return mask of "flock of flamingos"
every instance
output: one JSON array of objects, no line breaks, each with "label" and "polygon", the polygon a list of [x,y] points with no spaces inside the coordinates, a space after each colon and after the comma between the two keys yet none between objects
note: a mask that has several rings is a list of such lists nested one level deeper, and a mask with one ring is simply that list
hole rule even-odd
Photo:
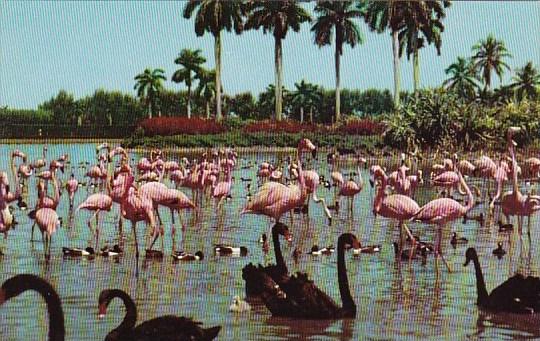
[{"label": "flock of flamingos", "polygon": [[[63,248],[63,254],[76,257],[119,256],[124,252],[119,246],[99,248],[100,216],[113,209],[113,202],[119,205],[118,234],[122,234],[124,220],[131,221],[136,260],[139,256],[138,222],[146,223],[146,257],[163,257],[165,232],[159,208],[168,208],[171,215],[172,258],[182,261],[203,260],[203,252],[193,254],[175,250],[176,212],[182,232],[185,228],[181,212],[190,210],[199,217],[201,207],[210,197],[216,201],[218,214],[230,196],[238,155],[232,148],[213,150],[198,160],[165,160],[161,150],[152,150],[149,158],[142,158],[133,166],[126,150],[103,143],[96,148],[97,164],[90,167],[86,175],[89,179],[87,185],[95,191],[74,209],[75,194],[83,184],[72,174],[62,185],[59,177],[69,159],[68,154],[51,161],[46,160],[46,146],[41,159],[30,162],[22,151],[16,150],[11,153],[11,165],[15,186],[10,187],[8,174],[0,171],[0,230],[6,238],[15,224],[10,203],[16,203],[19,209],[27,210],[42,234],[46,261],[50,258],[52,238],[62,221],[56,211],[64,188],[68,194],[70,209],[93,211],[87,223],[96,244],[85,249]],[[312,247],[311,254],[336,254],[339,290],[342,302],[340,306],[303,273],[290,274],[280,248],[280,238],[291,241],[289,227],[282,222],[283,215],[299,210],[308,213],[306,203],[311,199],[320,204],[331,225],[333,211],[339,210],[342,196],[349,198],[348,209],[352,215],[354,198],[364,187],[360,169],[367,161],[357,156],[357,178],[346,179],[337,168],[339,154],[328,153],[331,182],[314,170],[304,170],[303,154],[307,152],[317,157],[316,145],[304,138],[299,141],[294,159],[289,157],[287,167],[277,167],[265,162],[258,165],[257,175],[260,186],[254,195],[248,183],[248,200],[240,214],[264,215],[276,221],[271,228],[276,264],[266,266],[249,264],[242,269],[247,298],[261,300],[274,316],[308,319],[355,318],[356,305],[350,292],[345,262],[345,251],[350,250],[355,254],[378,252],[377,246],[362,246],[354,233],[342,233],[337,240],[337,249]],[[369,184],[376,189],[372,207],[373,214],[398,221],[400,241],[395,243],[396,261],[426,259],[427,254],[433,254],[437,265],[439,257],[451,273],[441,249],[443,232],[451,222],[461,218],[472,219],[466,215],[481,198],[488,197],[486,216],[493,216],[494,205],[500,205],[505,221],[499,220],[499,231],[514,230],[523,244],[524,218],[528,219],[527,232],[530,244],[531,216],[540,210],[540,196],[530,189],[524,193],[518,178],[522,171],[516,160],[514,135],[521,129],[512,126],[507,133],[508,156],[502,156],[496,162],[484,155],[472,162],[461,160],[455,155],[432,167],[429,183],[441,189],[437,198],[421,206],[414,200],[415,190],[423,181],[421,170],[411,175],[403,153],[401,165],[387,176],[385,167],[371,165]],[[126,317],[120,325],[108,334],[106,340],[209,340],[217,337],[221,327],[202,328],[200,323],[187,318],[169,315],[150,320],[136,326],[136,305],[124,291],[112,289],[103,291],[99,297],[100,318],[113,298],[119,297],[126,305]],[[487,292],[476,250],[467,248],[465,265],[473,261],[477,280],[478,305],[493,311],[523,314],[540,313],[540,278],[515,274],[491,292]],[[31,275],[18,275],[5,281],[0,289],[0,305],[27,290],[37,290],[47,302],[49,315],[49,340],[63,340],[65,331],[60,299],[52,286],[41,278]],[[410,222],[421,222],[435,227],[435,243],[421,241],[406,225]],[[28,207],[20,193],[33,175],[37,177],[37,199],[34,207]],[[522,163],[533,181],[540,179],[540,158],[531,157]],[[247,248],[221,244],[214,247],[214,252],[226,255],[247,255]],[[328,203],[316,194],[319,185],[334,189],[334,198]],[[488,185],[486,189],[468,185],[466,180],[472,177],[483,178]],[[237,297],[231,309],[241,310],[249,306]],[[451,243],[465,243],[466,239],[453,234]],[[498,186],[493,197],[489,190],[491,180]],[[511,182],[512,190],[503,193],[504,183]],[[260,240],[269,249],[267,237],[264,233]],[[157,240],[161,240],[161,250],[152,249]],[[493,254],[505,253],[500,244]],[[516,229],[509,219],[517,216]],[[465,199],[453,199],[457,191]],[[191,196],[186,195],[181,189],[191,190]],[[476,219],[481,221],[485,218],[482,212]],[[0,248],[0,257],[7,257]],[[300,253],[296,249],[293,257]]]}]

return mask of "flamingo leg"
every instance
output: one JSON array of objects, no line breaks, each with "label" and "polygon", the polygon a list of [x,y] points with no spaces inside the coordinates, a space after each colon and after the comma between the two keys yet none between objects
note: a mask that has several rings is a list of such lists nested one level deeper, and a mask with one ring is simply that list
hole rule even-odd
[{"label": "flamingo leg", "polygon": [[97,210],[96,213],[96,242],[95,249],[96,251],[99,250],[99,232],[100,228],[99,221],[99,216],[100,210]]},{"label": "flamingo leg", "polygon": [[138,262],[139,254],[138,241],[137,237],[136,226],[136,222],[132,221],[131,222],[132,228],[135,242],[135,246],[136,258]]},{"label": "flamingo leg", "polygon": [[91,221],[96,217],[99,211],[98,209],[87,221],[87,225],[92,235],[94,235],[94,232],[91,225]]}]

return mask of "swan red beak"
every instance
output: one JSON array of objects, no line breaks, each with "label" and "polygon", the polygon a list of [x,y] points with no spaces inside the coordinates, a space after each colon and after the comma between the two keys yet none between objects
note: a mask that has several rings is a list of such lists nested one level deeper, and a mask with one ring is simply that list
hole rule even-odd
[{"label": "swan red beak", "polygon": [[107,308],[104,304],[100,304],[99,306],[99,310],[98,317],[100,319],[104,318],[106,314],[106,310]]}]

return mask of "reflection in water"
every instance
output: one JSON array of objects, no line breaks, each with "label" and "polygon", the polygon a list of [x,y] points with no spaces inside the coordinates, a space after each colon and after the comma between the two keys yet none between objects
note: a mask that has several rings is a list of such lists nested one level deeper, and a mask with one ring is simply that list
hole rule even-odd
[{"label": "reflection in water", "polygon": [[[270,218],[239,214],[247,199],[246,179],[251,179],[251,194],[257,191],[256,167],[242,168],[255,162],[284,159],[286,154],[242,154],[233,175],[232,199],[224,202],[222,214],[217,216],[214,200],[206,201],[198,216],[193,212],[182,213],[186,230],[176,229],[177,248],[188,252],[203,251],[206,258],[200,262],[174,262],[168,253],[172,248],[170,215],[166,209],[161,212],[166,233],[164,259],[144,259],[144,240],[147,230],[140,224],[137,232],[141,241],[141,257],[139,265],[134,255],[134,242],[130,224],[124,222],[122,239],[118,239],[118,205],[102,216],[101,245],[119,244],[125,251],[119,258],[65,259],[61,256],[61,247],[86,247],[93,239],[85,223],[90,214],[70,211],[66,193],[62,195],[58,211],[64,223],[53,237],[51,262],[47,264],[43,257],[43,244],[39,235],[33,243],[29,241],[32,222],[26,214],[36,205],[36,180],[31,177],[22,191],[29,210],[23,211],[14,205],[14,215],[19,224],[10,234],[3,250],[6,254],[0,260],[0,282],[18,273],[33,273],[48,279],[55,287],[62,298],[66,317],[66,331],[68,340],[100,340],[118,324],[125,311],[120,304],[111,305],[109,319],[97,321],[97,298],[101,289],[118,288],[130,293],[137,305],[141,322],[167,313],[189,316],[210,325],[222,325],[220,340],[262,340],[289,339],[334,340],[434,338],[463,339],[474,337],[487,339],[514,338],[540,338],[538,317],[525,316],[513,317],[480,313],[476,304],[476,281],[473,269],[462,267],[466,246],[475,246],[480,257],[488,290],[496,287],[517,271],[539,277],[540,244],[529,241],[525,233],[522,242],[516,232],[499,233],[496,224],[480,225],[476,220],[458,221],[443,232],[443,251],[454,272],[449,274],[441,263],[438,275],[433,257],[428,257],[426,264],[416,261],[396,262],[392,245],[400,237],[395,221],[372,215],[373,192],[367,181],[368,170],[362,170],[365,187],[354,199],[354,216],[350,218],[345,199],[340,211],[332,210],[333,221],[330,227],[321,206],[311,203],[307,215],[297,213],[283,216],[293,235],[293,243],[282,243],[284,257],[291,271],[307,272],[319,287],[335,300],[340,298],[337,282],[336,256],[314,257],[306,254],[314,243],[320,246],[336,245],[338,236],[344,232],[353,232],[364,245],[382,244],[381,253],[346,257],[350,288],[358,310],[356,320],[310,321],[272,318],[263,304],[254,304],[250,313],[234,316],[227,311],[233,296],[244,294],[245,288],[240,269],[250,262],[265,264],[275,259],[272,246],[266,254],[257,240],[263,232],[270,236]],[[45,307],[31,294],[18,297],[0,308],[0,340],[33,340],[38,335],[46,335]],[[77,145],[49,145],[49,154],[53,156],[68,153],[71,157],[71,166],[61,180],[65,182],[72,171],[82,184],[88,181],[83,177],[87,169],[76,166],[83,160],[95,160],[95,144]],[[212,254],[216,242],[248,247],[248,257],[220,257]],[[410,229],[424,241],[433,242],[435,228],[411,222]],[[434,198],[434,192],[427,183],[416,192],[416,200],[421,205]],[[451,249],[448,236],[454,231],[468,238],[470,244]],[[322,156],[308,164],[329,179],[329,167]],[[75,196],[75,207],[98,188],[81,186]],[[19,146],[33,160],[41,156],[42,145]],[[531,218],[531,241],[540,240],[539,214]],[[317,195],[331,203],[335,188],[319,186]],[[491,253],[500,240],[508,252],[500,261]],[[485,203],[473,208],[472,217],[486,211]],[[7,155],[15,146],[0,145],[0,155]],[[342,172],[348,173],[355,168],[355,163],[341,165]],[[9,170],[8,160],[0,157],[0,170]],[[387,169],[395,169],[400,160],[388,160]],[[291,254],[296,249],[302,252],[295,263]],[[497,216],[500,210],[498,205],[492,215]],[[189,197],[192,191],[182,189]]]}]

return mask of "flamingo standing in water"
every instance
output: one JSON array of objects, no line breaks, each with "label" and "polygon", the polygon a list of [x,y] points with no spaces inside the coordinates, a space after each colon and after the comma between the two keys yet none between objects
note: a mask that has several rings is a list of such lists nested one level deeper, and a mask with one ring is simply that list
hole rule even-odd
[{"label": "flamingo standing in water", "polygon": [[72,173],[69,180],[66,183],[66,189],[69,195],[70,211],[73,207],[74,196],[79,186],[78,180],[76,179],[74,174]]},{"label": "flamingo standing in water", "polygon": [[[175,248],[175,232],[176,234],[174,215],[174,210],[178,211],[179,218],[183,232],[185,229],[181,214],[181,210],[188,209],[195,209],[196,207],[194,203],[182,192],[176,189],[169,189],[166,185],[162,183],[163,172],[160,165],[157,169],[160,173],[158,182],[149,182],[142,185],[138,191],[141,196],[150,199],[157,216],[160,223],[160,229],[159,231],[162,237],[162,252],[163,250],[163,224],[159,212],[159,206],[164,206],[170,209],[172,224],[171,231],[173,242],[173,253]],[[149,248],[150,250],[157,239],[158,234],[154,232],[154,239]]]},{"label": "flamingo standing in water", "polygon": [[136,224],[140,221],[145,221],[150,224],[152,234],[154,235],[154,240],[157,236],[159,231],[156,225],[155,218],[153,211],[153,205],[152,201],[149,197],[141,195],[133,185],[134,181],[133,175],[129,174],[130,170],[125,163],[121,168],[121,172],[127,173],[127,177],[124,183],[124,189],[121,204],[121,212],[123,217],[131,221],[132,229],[135,241],[136,255],[137,261],[139,257],[138,240],[136,230]]},{"label": "flamingo standing in water", "polygon": [[[7,173],[2,171],[0,173],[0,233],[4,233],[4,239],[7,239],[7,233],[10,228],[14,226],[14,219],[12,214],[9,208],[8,204],[16,200],[20,200],[21,190],[20,191],[19,180],[14,162],[14,158],[21,155],[19,155],[16,150],[11,156],[11,168],[13,175],[15,179],[16,188],[15,192],[10,192],[9,187],[9,181]],[[0,248],[0,250],[0,256],[2,253]]]},{"label": "flamingo standing in water", "polygon": [[54,209],[45,207],[37,210],[35,216],[35,220],[42,234],[43,241],[44,245],[45,258],[46,260],[50,259],[50,252],[52,235],[56,232],[56,228],[60,226],[60,222],[59,217],[57,213]]},{"label": "flamingo standing in water", "polygon": [[506,166],[505,168],[503,161],[499,161],[499,166],[498,164],[497,168],[494,173],[494,178],[497,184],[497,191],[495,195],[492,199],[489,205],[489,208],[492,213],[494,208],[495,203],[501,196],[504,183],[504,182],[508,180],[508,171]]},{"label": "flamingo standing in water", "polygon": [[297,159],[299,180],[299,184],[287,186],[278,182],[267,182],[263,184],[259,190],[247,204],[241,212],[241,214],[252,213],[250,214],[264,215],[274,219],[277,224],[283,214],[292,210],[296,207],[301,206],[305,201],[307,197],[307,189],[305,183],[304,175],[302,169],[301,155],[303,151],[315,151],[317,147],[308,139],[304,138],[299,141],[297,149]]},{"label": "flamingo standing in water", "polygon": [[[111,209],[113,201],[110,195],[112,191],[111,186],[109,179],[109,170],[106,170],[107,177],[105,182],[106,184],[107,194],[103,193],[96,193],[91,195],[82,203],[78,206],[75,213],[82,209],[96,212],[86,221],[89,229],[93,236],[94,232],[91,225],[91,221],[95,216],[96,222],[96,227],[95,231],[96,239],[96,243],[95,250],[99,250],[99,216],[100,212],[105,211],[109,212]],[[111,165],[109,162],[109,167]]]},{"label": "flamingo standing in water", "polygon": [[383,169],[379,166],[373,166],[371,171],[375,181],[379,181],[380,185],[377,190],[373,205],[373,212],[375,216],[380,215],[387,218],[399,220],[399,225],[400,233],[399,254],[401,254],[403,240],[402,235],[402,229],[404,228],[413,244],[410,254],[411,259],[416,241],[410,230],[404,223],[404,221],[409,221],[420,208],[416,201],[406,195],[398,194],[387,195],[386,193],[387,181],[388,179]]},{"label": "flamingo standing in water", "polygon": [[46,166],[47,162],[46,157],[46,155],[48,148],[46,145],[43,147],[42,154],[42,158],[34,161],[34,162],[32,165],[32,167],[36,169],[40,169]]},{"label": "flamingo standing in water", "polygon": [[363,182],[360,165],[367,162],[365,158],[358,158],[357,165],[358,181],[355,182],[352,177],[347,181],[342,184],[339,189],[338,196],[344,196],[349,198],[349,205],[351,215],[353,212],[353,201],[355,196],[362,191],[363,187]]},{"label": "flamingo standing in water", "polygon": [[[324,212],[331,223],[332,216],[327,206],[324,198],[319,198],[317,195],[317,188],[320,183],[320,179],[318,173],[312,170],[305,170],[304,173],[304,178],[307,191],[308,195],[311,194],[314,202],[322,205]],[[291,171],[294,176],[298,179],[298,172],[297,168],[293,168]]]},{"label": "flamingo standing in water", "polygon": [[475,203],[473,195],[470,189],[463,178],[462,174],[458,170],[457,172],[461,185],[465,190],[468,198],[466,205],[462,205],[458,202],[450,198],[441,198],[430,201],[419,209],[414,215],[411,220],[418,220],[430,224],[434,224],[438,226],[435,250],[436,262],[440,255],[450,273],[452,271],[443,256],[441,248],[442,231],[448,223],[466,215],[474,206]]},{"label": "flamingo standing in water", "polygon": [[[524,216],[528,216],[528,235],[530,240],[530,216],[535,212],[540,210],[540,196],[524,195],[520,192],[516,170],[512,174],[512,180],[513,190],[504,194],[501,200],[501,204],[503,213],[508,221],[508,217],[512,215],[516,215],[518,219],[519,232],[521,237],[522,227],[522,220]],[[512,169],[514,170],[518,169],[515,154],[514,147],[516,143],[512,139],[513,135],[521,130],[519,127],[509,127],[507,134],[507,142],[512,161]]]}]

